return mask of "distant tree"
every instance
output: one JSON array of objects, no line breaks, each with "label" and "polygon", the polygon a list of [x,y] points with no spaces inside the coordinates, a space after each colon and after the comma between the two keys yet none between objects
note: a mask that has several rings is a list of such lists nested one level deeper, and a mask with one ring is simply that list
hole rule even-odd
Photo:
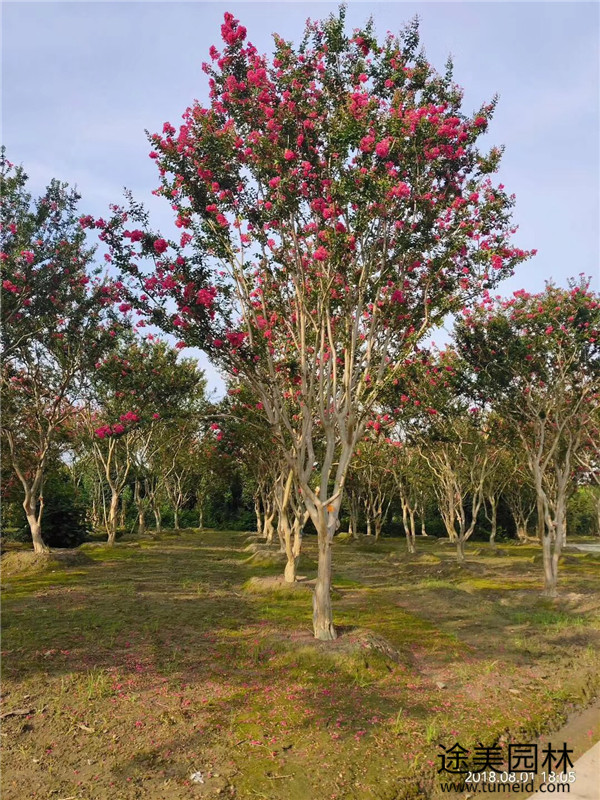
[{"label": "distant tree", "polygon": [[94,252],[85,246],[85,235],[77,214],[78,194],[59,181],[52,181],[43,196],[34,202],[27,190],[27,177],[22,168],[13,166],[2,153],[0,164],[0,264],[2,280],[2,436],[7,446],[7,457],[23,489],[23,504],[35,552],[48,550],[41,533],[44,508],[44,480],[48,463],[70,445],[74,419],[81,413],[82,402],[93,366],[112,346],[116,322],[110,309],[115,296],[113,287],[98,280],[97,272],[89,273]]},{"label": "distant tree", "polygon": [[600,396],[600,304],[598,296],[590,290],[588,281],[582,279],[563,290],[549,283],[543,292],[535,294],[519,291],[507,300],[488,300],[459,323],[456,333],[457,344],[462,356],[471,364],[472,392],[513,425],[513,435],[521,441],[535,489],[543,550],[544,586],[546,595],[556,596],[559,558],[565,541],[567,500],[575,485],[577,460],[585,450]]},{"label": "distant tree", "polygon": [[[190,359],[178,360],[178,351],[157,340],[149,340],[144,342],[132,341],[122,343],[118,350],[96,364],[93,402],[88,411],[87,424],[88,440],[103,476],[110,489],[110,506],[107,518],[107,532],[109,545],[115,542],[117,526],[119,498],[130,476],[137,471],[137,477],[150,475],[153,462],[160,449],[163,428],[193,413],[194,405],[203,399],[205,380],[195,361]],[[139,511],[143,508],[138,484],[135,500]],[[162,465],[151,479],[162,479]]]}]

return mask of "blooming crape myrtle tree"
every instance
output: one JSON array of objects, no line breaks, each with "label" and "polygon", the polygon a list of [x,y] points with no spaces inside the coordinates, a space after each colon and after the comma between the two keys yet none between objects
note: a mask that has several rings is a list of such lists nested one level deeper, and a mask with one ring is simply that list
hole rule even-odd
[{"label": "blooming crape myrtle tree", "polygon": [[583,449],[578,454],[577,459],[579,464],[581,480],[584,485],[588,485],[592,491],[595,498],[597,518],[597,527],[599,535],[600,533],[600,404],[592,412],[590,423]]},{"label": "blooming crape myrtle tree", "polygon": [[7,457],[24,491],[23,503],[36,553],[46,551],[42,531],[44,477],[50,457],[59,458],[66,447],[70,447],[75,418],[79,415],[94,362],[110,351],[116,331],[121,327],[112,314],[114,289],[90,270],[94,252],[85,246],[85,237],[76,213],[79,196],[62,183],[54,180],[35,203],[27,190],[27,177],[23,170],[7,162],[3,151],[0,160],[1,203],[0,208],[0,264],[2,275],[2,402],[3,408],[2,437],[7,446]]},{"label": "blooming crape myrtle tree", "polygon": [[[169,241],[125,224],[144,223],[144,215],[135,204],[107,224],[102,233],[118,266],[140,280],[144,293],[138,301],[162,328],[176,331],[185,343],[202,347],[223,370],[243,376],[263,403],[265,417],[281,441],[289,440],[286,457],[318,534],[319,566],[313,602],[314,636],[324,640],[336,638],[330,596],[332,544],[350,460],[380,394],[415,346],[447,313],[460,308],[508,274],[528,255],[511,244],[513,199],[489,179],[498,166],[501,150],[480,153],[476,141],[487,129],[496,101],[469,115],[461,110],[461,91],[452,81],[451,66],[440,76],[419,52],[417,23],[379,43],[370,25],[346,35],[343,9],[323,22],[309,22],[299,48],[276,36],[274,58],[268,59],[246,40],[246,29],[227,12],[222,28],[223,50],[211,49],[209,105],[196,102],[186,111],[179,130],[167,122],[162,133],[150,137],[162,181],[158,192],[169,199],[182,232],[180,241]],[[154,257],[154,275],[145,276],[139,257]],[[316,458],[315,437],[325,441],[322,457]]]},{"label": "blooming crape myrtle tree", "polygon": [[[164,343],[149,337],[147,341],[124,341],[118,351],[97,362],[94,377],[94,397],[89,409],[87,426],[89,441],[110,491],[110,505],[107,521],[108,544],[115,543],[119,498],[132,471],[140,473],[149,468],[155,451],[160,448],[163,428],[185,418],[194,412],[199,398],[203,398],[205,382],[202,372],[198,370],[196,361],[191,359],[178,360],[178,352]],[[142,497],[133,497],[141,503]]]},{"label": "blooming crape myrtle tree", "polygon": [[497,414],[513,423],[514,436],[520,439],[536,491],[539,520],[544,522],[541,534],[543,548],[544,590],[549,597],[557,594],[558,563],[566,535],[566,509],[568,496],[575,486],[577,459],[585,449],[600,394],[600,304],[598,295],[590,290],[588,281],[582,278],[565,289],[548,284],[543,292],[535,294],[519,291],[507,300],[498,299],[484,303],[461,321],[456,330],[457,345],[463,357],[472,367],[472,392],[493,406]]}]

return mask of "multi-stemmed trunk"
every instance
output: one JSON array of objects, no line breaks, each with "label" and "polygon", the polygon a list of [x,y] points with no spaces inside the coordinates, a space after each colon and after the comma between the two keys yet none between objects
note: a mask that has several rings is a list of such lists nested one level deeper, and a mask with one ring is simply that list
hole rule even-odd
[{"label": "multi-stemmed trunk", "polygon": [[17,461],[16,445],[11,434],[7,431],[7,438],[15,472],[23,487],[24,493],[23,506],[30,529],[34,552],[39,553],[49,552],[49,549],[43,540],[41,526],[44,504],[42,492],[48,444],[44,447],[32,478],[27,475],[25,471],[20,468]]},{"label": "multi-stemmed trunk", "polygon": [[295,583],[297,563],[300,555],[302,530],[308,514],[302,509],[300,501],[294,501],[294,491],[293,470],[289,469],[285,482],[283,474],[276,483],[275,490],[275,498],[278,508],[278,531],[282,543],[283,551],[286,555],[286,564],[284,572],[284,582]]}]

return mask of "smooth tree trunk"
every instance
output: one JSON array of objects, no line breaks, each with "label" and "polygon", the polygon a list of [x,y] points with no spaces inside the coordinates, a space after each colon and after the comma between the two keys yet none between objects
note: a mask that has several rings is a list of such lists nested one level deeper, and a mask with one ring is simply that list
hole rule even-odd
[{"label": "smooth tree trunk", "polygon": [[560,556],[566,540],[566,496],[561,493],[559,488],[554,520],[550,521],[550,514],[546,515],[547,519],[542,544],[544,576],[544,595],[551,598],[558,597],[558,569]]},{"label": "smooth tree trunk", "polygon": [[174,507],[173,511],[174,515],[174,529],[178,530],[180,529],[179,520],[179,511],[178,507]]},{"label": "smooth tree trunk", "polygon": [[404,527],[408,553],[411,554],[416,554],[415,539],[414,512],[411,513],[408,502],[403,495],[400,499],[401,500],[403,527]]},{"label": "smooth tree trunk", "polygon": [[285,531],[285,540],[286,564],[284,572],[284,581],[290,583],[295,583],[297,576],[297,566],[301,552],[302,530],[304,522],[297,513],[291,526],[288,519]]},{"label": "smooth tree trunk", "polygon": [[359,538],[358,526],[359,508],[359,499],[353,492],[350,497],[350,503],[349,532],[354,540],[358,540]]},{"label": "smooth tree trunk", "polygon": [[258,537],[262,535],[263,526],[263,522],[261,512],[261,508],[260,497],[257,492],[254,499],[254,507],[256,519],[257,533]]},{"label": "smooth tree trunk", "polygon": [[497,498],[491,494],[488,498],[490,509],[490,514],[488,518],[491,525],[491,529],[489,541],[490,545],[495,548],[496,544],[495,543],[497,531]]},{"label": "smooth tree trunk", "polygon": [[284,522],[282,518],[282,513],[280,510],[278,517],[277,529],[277,533],[279,541],[279,553],[286,553],[286,527],[289,528],[289,522]]},{"label": "smooth tree trunk", "polygon": [[108,514],[107,527],[107,536],[108,534],[107,542],[110,546],[114,545],[116,538],[118,512],[119,494],[116,488],[111,487],[111,500]]},{"label": "smooth tree trunk", "polygon": [[126,522],[127,504],[125,498],[125,494],[121,499],[121,504],[119,518],[119,524],[121,528],[125,528]]},{"label": "smooth tree trunk", "polygon": [[45,543],[42,536],[41,527],[41,521],[43,510],[43,498],[40,496],[38,504],[31,495],[26,495],[23,505],[29,526],[32,538],[33,550],[37,553],[46,553],[50,551],[49,547]]},{"label": "smooth tree trunk", "polygon": [[162,516],[159,508],[154,507],[156,508],[153,508],[153,512],[155,519],[155,529],[158,533],[159,532],[161,531],[162,521]]},{"label": "smooth tree trunk", "polygon": [[269,502],[265,511],[263,531],[263,534],[267,544],[271,544],[273,541],[275,529],[273,524],[276,512],[272,501]]},{"label": "smooth tree trunk", "polygon": [[374,520],[375,541],[379,540],[381,534],[383,521],[381,513],[375,515]]},{"label": "smooth tree trunk", "polygon": [[428,537],[428,534],[426,530],[426,526],[424,517],[422,517],[421,520],[421,536],[424,537]]},{"label": "smooth tree trunk", "polygon": [[330,641],[338,638],[333,622],[333,613],[331,595],[332,542],[330,538],[326,521],[324,520],[318,531],[318,570],[316,583],[313,596],[313,625],[315,638],[325,641]]},{"label": "smooth tree trunk", "polygon": [[141,489],[139,480],[136,479],[134,486],[134,502],[138,512],[138,534],[144,534],[146,529],[145,510],[144,501],[141,496]]}]

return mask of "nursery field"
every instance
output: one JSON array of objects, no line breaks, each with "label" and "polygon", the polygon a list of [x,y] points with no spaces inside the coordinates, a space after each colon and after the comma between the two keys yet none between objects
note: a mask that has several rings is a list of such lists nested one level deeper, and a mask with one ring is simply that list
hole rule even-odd
[{"label": "nursery field", "polygon": [[[432,538],[417,541],[418,555],[408,556],[402,539],[334,541],[334,616],[339,636],[333,643],[313,639],[310,589],[316,575],[316,537],[305,536],[297,585],[280,582],[284,557],[259,545],[246,533],[190,530],[117,543],[113,548],[91,542],[69,556],[37,556],[16,552],[4,556],[3,617],[3,795],[6,800],[102,800],[182,800],[189,798],[380,800],[442,797],[439,754],[457,742],[465,748],[529,741],[558,729],[570,713],[578,714],[593,702],[598,686],[600,638],[599,554],[571,552],[562,557],[558,601],[541,598],[541,555],[537,546],[470,544],[463,565],[455,563],[453,547]],[[592,724],[573,743],[576,757],[600,737]]]}]

